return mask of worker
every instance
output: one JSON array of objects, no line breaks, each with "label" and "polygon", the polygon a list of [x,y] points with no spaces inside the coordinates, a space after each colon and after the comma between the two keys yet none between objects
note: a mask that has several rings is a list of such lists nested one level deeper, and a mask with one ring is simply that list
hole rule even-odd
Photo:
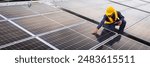
[{"label": "worker", "polygon": [[124,29],[126,25],[126,21],[124,20],[124,16],[118,11],[116,11],[112,6],[108,6],[110,7],[107,7],[105,15],[104,15],[102,20],[98,26],[97,26],[96,30],[94,30],[93,34],[97,34],[98,30],[102,27],[100,26],[103,26],[108,29],[114,31],[115,30],[115,26],[120,26],[118,32],[120,34],[122,34],[124,31]]}]

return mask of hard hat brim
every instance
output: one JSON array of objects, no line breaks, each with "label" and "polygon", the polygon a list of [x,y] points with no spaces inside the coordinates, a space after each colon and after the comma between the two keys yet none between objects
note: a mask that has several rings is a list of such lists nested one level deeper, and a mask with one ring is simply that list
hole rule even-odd
[{"label": "hard hat brim", "polygon": [[110,13],[106,12],[106,15],[112,15],[113,13],[114,12]]}]

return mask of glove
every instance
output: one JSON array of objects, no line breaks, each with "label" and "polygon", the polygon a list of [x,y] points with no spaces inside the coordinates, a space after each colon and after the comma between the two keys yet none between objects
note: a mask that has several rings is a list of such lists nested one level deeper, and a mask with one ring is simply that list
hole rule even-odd
[{"label": "glove", "polygon": [[121,19],[118,23],[118,26],[121,26],[122,22]]},{"label": "glove", "polygon": [[95,31],[91,34],[96,35],[97,33],[98,29],[94,30]]},{"label": "glove", "polygon": [[122,23],[121,19],[120,21],[114,23],[115,25],[120,26]]}]

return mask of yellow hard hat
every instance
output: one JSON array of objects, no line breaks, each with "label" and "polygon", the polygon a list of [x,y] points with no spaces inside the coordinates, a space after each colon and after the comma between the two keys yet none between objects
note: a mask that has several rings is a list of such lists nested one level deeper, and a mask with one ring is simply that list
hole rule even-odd
[{"label": "yellow hard hat", "polygon": [[112,6],[108,6],[106,10],[106,15],[112,15],[115,11],[115,10]]}]

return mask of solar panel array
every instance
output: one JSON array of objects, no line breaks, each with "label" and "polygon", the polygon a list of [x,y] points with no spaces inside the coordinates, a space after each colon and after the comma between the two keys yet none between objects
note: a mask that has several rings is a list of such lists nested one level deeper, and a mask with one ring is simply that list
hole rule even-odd
[{"label": "solar panel array", "polygon": [[[150,49],[150,47],[141,43],[136,41],[129,38],[104,29],[100,29],[99,32],[100,35],[95,36],[91,34],[96,27],[97,25],[81,18],[61,10],[59,8],[55,8],[45,4],[41,3],[33,3],[31,7],[29,8],[25,5],[19,5],[0,7],[0,49],[5,50],[88,50],[92,49],[111,50],[117,50],[126,49],[124,50],[136,49],[141,50]],[[91,9],[85,8],[82,7],[92,6],[91,10],[97,7],[93,7],[98,5],[103,4],[103,6],[107,6],[107,3],[111,4],[110,2],[106,1],[98,2],[98,0],[92,0],[87,1],[83,0],[80,1],[76,0],[65,1],[70,3],[65,4],[59,2],[58,5],[65,6],[70,6],[66,8],[72,10],[72,8],[77,8],[73,10],[80,14],[81,14],[96,20],[98,15],[103,15],[99,14],[97,10],[96,9],[94,15],[93,15],[86,11]],[[120,6],[120,10],[127,13],[128,14],[127,10],[131,10],[138,12],[137,14],[141,14],[139,13],[146,14],[139,17],[136,16],[136,13],[132,20],[136,20],[136,22],[144,17],[148,16],[149,14],[131,9],[126,7],[122,9],[121,5],[115,4],[116,6]],[[128,31],[130,28],[129,27],[135,23],[131,23],[131,25],[127,25]],[[101,13],[104,10],[104,7],[100,9]],[[75,6],[76,1],[79,5]],[[145,21],[145,23],[149,23],[146,20]],[[86,5],[90,3],[91,5]],[[82,9],[85,9],[83,12]],[[95,3],[97,4],[93,4],[91,3]],[[131,27],[131,28],[135,26],[135,25]],[[143,23],[139,24],[142,25],[142,24]],[[119,1],[122,2],[124,1]],[[133,30],[136,28],[132,29]]]},{"label": "solar panel array", "polygon": [[[87,0],[72,0],[64,2],[61,3],[59,2],[56,4],[62,7],[75,12],[86,17],[91,18],[97,21],[100,21],[102,18],[105,12],[105,8],[106,10],[107,6],[111,6],[110,5],[116,8],[116,10],[120,11],[125,17],[125,19],[127,22],[127,24],[125,28],[125,32],[126,32],[132,35],[148,42],[150,42],[149,35],[149,31],[150,31],[148,26],[149,26],[148,20],[150,15],[150,10],[146,9],[147,8],[149,7],[149,1],[145,2],[146,0],[115,0],[107,0],[109,1],[103,0]],[[121,41],[116,42],[112,44],[112,40],[111,43],[111,48],[116,49],[126,49],[124,50],[131,49],[149,49],[149,46],[143,44],[129,38],[124,36],[122,36],[120,40]],[[144,46],[144,47],[140,45],[139,44],[145,45]],[[105,44],[107,45],[110,44],[110,43]],[[78,4],[78,6],[75,5]],[[113,3],[116,2],[118,3]],[[116,28],[118,28],[117,26]],[[68,4],[65,4],[66,3]],[[125,6],[126,5],[128,6]],[[87,12],[88,11],[90,12]]]}]

